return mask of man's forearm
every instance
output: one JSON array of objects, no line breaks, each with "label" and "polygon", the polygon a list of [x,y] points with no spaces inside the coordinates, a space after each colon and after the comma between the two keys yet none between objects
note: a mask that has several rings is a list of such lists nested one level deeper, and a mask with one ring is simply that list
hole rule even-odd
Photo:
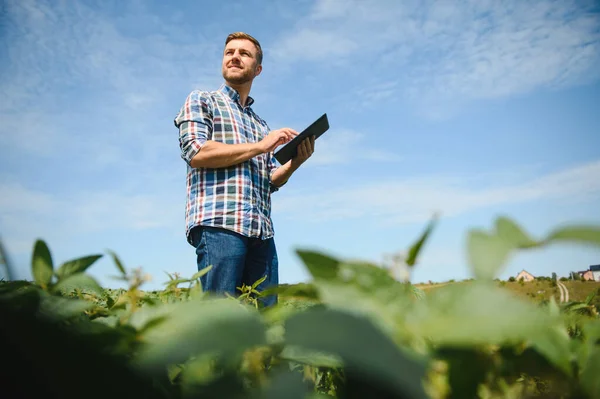
[{"label": "man's forearm", "polygon": [[292,161],[288,161],[287,163],[281,166],[274,171],[271,179],[271,183],[276,186],[279,187],[286,183],[293,173],[297,170],[298,166],[295,166]]},{"label": "man's forearm", "polygon": [[204,144],[200,151],[194,156],[190,164],[194,168],[206,167],[211,168],[221,168],[236,165],[263,153],[261,146],[257,143],[231,144],[226,144],[210,140]]}]

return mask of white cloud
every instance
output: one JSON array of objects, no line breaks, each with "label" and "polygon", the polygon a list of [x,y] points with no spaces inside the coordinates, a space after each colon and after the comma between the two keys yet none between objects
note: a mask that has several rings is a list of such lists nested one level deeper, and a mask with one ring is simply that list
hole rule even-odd
[{"label": "white cloud", "polygon": [[284,39],[273,51],[273,57],[280,57],[295,58],[290,53],[296,54],[296,57],[301,55],[313,60],[318,60],[328,57],[332,57],[343,56],[358,50],[358,45],[353,41],[343,37],[338,37],[334,32],[320,32],[310,29],[302,29],[295,34]]},{"label": "white cloud", "polygon": [[284,35],[273,47],[281,62],[296,63],[317,61],[326,66],[335,63],[337,69],[342,62],[346,73],[351,74],[358,69],[371,76],[363,85],[377,96],[382,89],[373,85],[400,83],[398,95],[424,109],[435,107],[430,113],[440,112],[439,107],[456,106],[458,102],[474,99],[503,97],[543,88],[558,88],[585,83],[600,78],[600,69],[593,66],[600,64],[600,17],[593,10],[594,2],[567,2],[539,0],[532,2],[494,2],[488,1],[422,2],[318,0],[311,13],[299,21],[295,29]]},{"label": "white cloud", "polygon": [[[108,185],[126,187],[124,179],[137,186],[148,187],[156,183],[158,175],[164,177],[175,170],[184,171],[185,166],[179,159],[176,129],[171,121],[195,82],[201,84],[220,79],[218,67],[222,42],[213,40],[201,40],[201,34],[190,34],[180,25],[171,23],[181,12],[159,17],[146,10],[141,2],[129,3],[121,16],[110,15],[110,8],[92,6],[84,4],[26,0],[18,1],[12,0],[7,3],[3,19],[7,23],[4,35],[7,59],[0,74],[0,94],[6,101],[0,102],[0,143],[4,165],[9,166],[12,177],[22,176],[32,163],[45,166],[37,173],[36,179],[65,179],[60,173],[69,168],[88,174],[83,184],[93,179],[107,186],[107,178],[97,173],[111,173]],[[151,34],[139,34],[138,29],[149,30]]]},{"label": "white cloud", "polygon": [[74,193],[62,194],[51,194],[41,190],[28,188],[16,183],[0,183],[0,190],[3,194],[0,198],[0,224],[2,231],[11,233],[3,238],[11,252],[16,254],[29,252],[33,241],[38,237],[57,237],[66,241],[82,234],[95,233],[109,230],[134,231],[156,228],[169,229],[180,229],[184,206],[180,195],[172,195],[162,192],[153,194],[121,192],[102,190],[96,191],[84,190]]},{"label": "white cloud", "polygon": [[[579,201],[596,200],[600,198],[600,160],[529,180],[482,188],[473,185],[472,180],[480,180],[477,175],[471,180],[463,177],[441,176],[423,176],[405,180],[391,180],[343,188],[325,188],[317,190],[318,194],[299,193],[293,194],[281,192],[274,204],[274,212],[282,217],[317,223],[334,220],[351,219],[364,219],[380,225],[391,226],[401,223],[424,222],[430,219],[433,213],[440,212],[442,217],[452,217],[475,210],[489,207],[524,203],[536,200]],[[304,211],[306,202],[312,204],[309,211]]]},{"label": "white cloud", "polygon": [[[213,41],[200,41],[176,25],[167,25],[156,16],[147,11],[141,3],[127,5],[130,15],[134,15],[135,21],[126,21],[128,17],[116,18],[106,15],[106,11],[78,3],[72,4],[39,1],[23,0],[8,2],[6,18],[11,24],[7,31],[9,68],[2,83],[2,88],[12,96],[19,93],[22,99],[27,95],[36,95],[38,99],[51,100],[48,87],[70,89],[83,82],[89,91],[86,96],[95,91],[97,96],[105,89],[124,97],[122,103],[138,106],[141,97],[146,104],[150,99],[159,100],[164,94],[165,89],[175,84],[187,87],[191,81],[204,80],[212,76],[219,79],[217,66],[219,61],[220,44]],[[152,29],[152,34],[131,35],[129,22],[134,22]],[[177,43],[168,38],[178,38]]]}]

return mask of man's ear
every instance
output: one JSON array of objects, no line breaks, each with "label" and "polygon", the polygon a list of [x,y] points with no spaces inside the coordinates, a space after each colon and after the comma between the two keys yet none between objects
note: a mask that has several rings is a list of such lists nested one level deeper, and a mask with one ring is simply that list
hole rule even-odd
[{"label": "man's ear", "polygon": [[255,77],[257,77],[262,71],[262,65],[258,65],[256,68],[255,73]]}]

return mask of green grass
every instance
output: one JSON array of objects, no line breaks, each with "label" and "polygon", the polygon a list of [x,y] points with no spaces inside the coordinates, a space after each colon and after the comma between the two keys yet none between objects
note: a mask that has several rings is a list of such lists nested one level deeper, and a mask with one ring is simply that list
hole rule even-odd
[{"label": "green grass", "polygon": [[[519,282],[501,281],[497,282],[497,285],[507,290],[519,298],[523,299],[532,300],[537,303],[548,300],[553,296],[558,303],[560,300],[560,292],[558,287],[553,285],[551,281],[543,280],[535,280],[531,282]],[[596,292],[597,296],[592,303],[600,307],[600,282],[590,281],[567,281],[562,283],[568,288],[570,302],[583,302],[592,293]],[[470,284],[473,280],[463,280],[463,281],[428,284],[417,284],[416,286],[427,293],[435,291],[436,289],[450,285],[458,285],[458,286]]]}]

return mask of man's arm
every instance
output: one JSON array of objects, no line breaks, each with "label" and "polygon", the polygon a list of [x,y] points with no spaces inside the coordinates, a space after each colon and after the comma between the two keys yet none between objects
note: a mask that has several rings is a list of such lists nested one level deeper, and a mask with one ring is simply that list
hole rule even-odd
[{"label": "man's arm", "polygon": [[233,144],[227,144],[211,140],[207,140],[199,151],[192,157],[190,165],[194,168],[204,167],[215,168],[219,168],[231,166],[244,162],[260,154],[271,152],[280,145],[284,144],[292,140],[298,134],[293,129],[285,128],[272,131],[260,141],[255,143]]},{"label": "man's arm", "polygon": [[294,172],[313,154],[314,150],[315,137],[311,136],[309,139],[305,139],[298,147],[297,155],[285,164],[275,170],[271,177],[271,182],[274,186],[279,187],[286,183]]},{"label": "man's arm", "polygon": [[226,167],[238,164],[263,153],[272,151],[280,145],[288,142],[298,134],[293,129],[285,128],[272,131],[259,142],[244,144],[226,144],[212,140],[213,114],[211,103],[205,92],[195,90],[189,94],[174,121],[175,125],[179,130],[179,141],[181,152],[181,157],[193,168],[205,167],[216,168]]}]

